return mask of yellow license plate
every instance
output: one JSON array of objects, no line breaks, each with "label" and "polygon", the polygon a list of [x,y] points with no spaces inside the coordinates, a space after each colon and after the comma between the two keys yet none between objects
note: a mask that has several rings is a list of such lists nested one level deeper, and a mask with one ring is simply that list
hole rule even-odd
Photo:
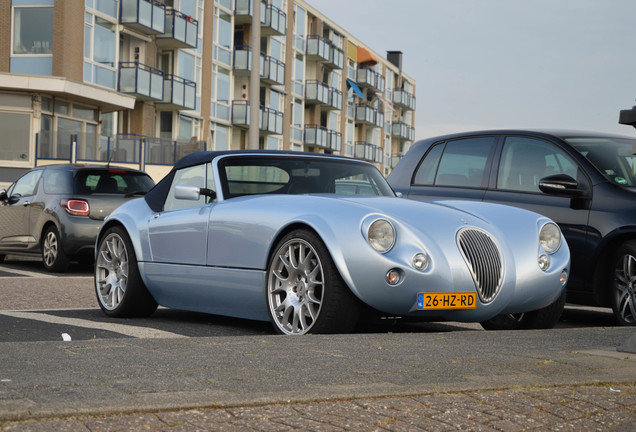
[{"label": "yellow license plate", "polygon": [[476,308],[476,293],[418,293],[417,298],[417,310],[439,310],[462,309],[472,309]]}]

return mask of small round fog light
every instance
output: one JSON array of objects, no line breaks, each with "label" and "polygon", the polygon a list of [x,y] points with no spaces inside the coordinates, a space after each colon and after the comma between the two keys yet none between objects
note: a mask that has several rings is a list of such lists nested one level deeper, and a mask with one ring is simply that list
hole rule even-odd
[{"label": "small round fog light", "polygon": [[387,272],[386,277],[386,282],[390,285],[397,285],[401,280],[401,272],[397,269],[392,269]]},{"label": "small round fog light", "polygon": [[550,259],[547,255],[543,254],[539,256],[538,260],[538,264],[541,270],[545,271],[548,270],[548,269],[550,265]]},{"label": "small round fog light", "polygon": [[566,270],[563,270],[560,276],[560,281],[563,285],[564,284],[567,282],[568,278],[568,274]]},{"label": "small round fog light", "polygon": [[425,270],[428,267],[429,261],[427,254],[423,253],[418,253],[413,257],[412,264],[413,266],[416,270],[421,271]]}]

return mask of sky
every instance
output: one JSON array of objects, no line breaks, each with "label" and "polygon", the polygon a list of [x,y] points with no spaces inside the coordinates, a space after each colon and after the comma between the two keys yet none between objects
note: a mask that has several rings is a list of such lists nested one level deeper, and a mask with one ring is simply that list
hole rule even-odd
[{"label": "sky", "polygon": [[402,71],[416,81],[415,139],[471,130],[514,128],[551,128],[606,132],[635,137],[636,129],[618,123],[619,111],[636,105],[636,0],[306,0],[309,4],[385,59],[387,51],[403,51]]}]

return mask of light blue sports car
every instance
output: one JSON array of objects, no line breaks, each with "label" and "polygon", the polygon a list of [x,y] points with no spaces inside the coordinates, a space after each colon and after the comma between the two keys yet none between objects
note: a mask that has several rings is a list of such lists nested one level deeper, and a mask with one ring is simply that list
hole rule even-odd
[{"label": "light blue sports car", "polygon": [[486,329],[553,327],[561,314],[570,263],[569,249],[557,225],[544,216],[514,207],[470,201],[419,202],[398,198],[377,169],[368,163],[348,158],[310,153],[258,151],[199,152],[184,157],[145,197],[123,204],[108,217],[99,233],[96,245],[95,286],[100,307],[107,315],[117,317],[148,316],[159,306],[272,322],[275,331],[284,334],[351,332],[363,311],[424,320],[480,321]]}]

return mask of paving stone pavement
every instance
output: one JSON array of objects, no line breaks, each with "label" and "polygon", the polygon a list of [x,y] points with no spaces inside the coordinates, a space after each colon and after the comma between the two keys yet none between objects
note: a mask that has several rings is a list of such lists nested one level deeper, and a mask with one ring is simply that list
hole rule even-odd
[{"label": "paving stone pavement", "polygon": [[476,431],[601,431],[627,432],[636,431],[636,382],[630,383],[606,383],[589,386],[563,386],[522,388],[499,390],[425,394],[417,396],[376,398],[253,406],[217,407],[116,416],[94,416],[2,423],[0,427],[1,432],[63,432],[168,431],[172,432],[191,431],[453,431],[461,430]]}]

